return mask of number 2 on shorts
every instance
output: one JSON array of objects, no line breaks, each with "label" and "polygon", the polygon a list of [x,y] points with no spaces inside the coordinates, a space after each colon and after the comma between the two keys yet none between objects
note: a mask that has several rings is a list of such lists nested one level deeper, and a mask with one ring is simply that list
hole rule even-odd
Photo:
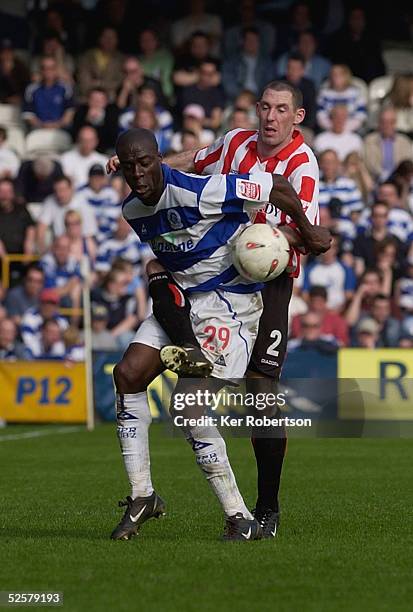
[{"label": "number 2 on shorts", "polygon": [[280,330],[275,329],[270,333],[270,337],[276,339],[269,346],[267,350],[267,354],[274,357],[278,357],[279,355],[279,351],[275,350],[279,345],[281,342],[282,338],[282,334]]}]

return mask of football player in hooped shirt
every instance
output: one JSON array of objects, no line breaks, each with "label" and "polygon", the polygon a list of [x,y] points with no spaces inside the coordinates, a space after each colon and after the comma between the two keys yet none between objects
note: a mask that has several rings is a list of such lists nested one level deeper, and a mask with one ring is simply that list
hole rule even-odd
[{"label": "football player in hooped shirt", "polygon": [[[318,224],[318,164],[310,148],[304,143],[302,135],[296,128],[303,120],[305,115],[300,91],[285,82],[273,81],[266,86],[257,105],[259,130],[232,130],[207,148],[182,153],[168,158],[169,165],[185,171],[209,174],[214,173],[248,172],[258,170],[283,174],[299,196],[303,210],[311,223]],[[278,380],[286,353],[288,326],[288,307],[292,292],[293,278],[299,274],[300,247],[292,249],[291,264],[285,273],[265,285],[262,294],[264,307],[257,338],[248,367],[249,384],[254,392],[254,383],[261,392],[261,386]],[[165,364],[179,373],[203,375],[209,373],[211,365],[202,357],[198,341],[188,321],[188,305],[172,278],[158,262],[150,262],[148,270],[154,314],[165,330],[173,343],[182,347],[178,355],[179,366],[175,368],[176,350],[172,355],[168,346],[163,351]],[[279,520],[278,494],[286,442],[285,433],[277,433],[263,436],[254,436],[252,440],[258,470],[258,496],[254,513],[263,527],[265,537],[272,537],[276,532]],[[277,206],[269,204],[262,212],[252,214],[254,222],[267,222],[289,227],[296,236],[296,243],[301,242],[295,223]],[[118,160],[111,158],[107,171],[118,169]],[[217,332],[211,340],[218,348],[219,338]]]},{"label": "football player in hooped shirt", "polygon": [[[161,263],[169,270],[175,283],[184,289],[190,305],[190,320],[195,333],[201,341],[207,336],[206,325],[227,329],[225,360],[214,364],[212,374],[217,379],[239,378],[244,375],[256,336],[262,308],[260,285],[243,279],[232,265],[231,246],[239,233],[249,222],[247,211],[253,206],[265,202],[275,203],[296,220],[305,244],[316,251],[325,249],[325,236],[310,224],[293,189],[282,176],[267,173],[200,176],[186,174],[162,164],[154,136],[149,130],[135,129],[124,133],[119,137],[116,148],[124,176],[132,191],[123,204],[123,215],[140,238],[148,242]],[[164,368],[159,357],[159,350],[170,340],[153,314],[144,321],[123,357],[114,370],[117,399],[118,434],[126,469],[132,488],[132,495],[124,502],[127,508],[123,518],[112,534],[112,539],[129,539],[145,521],[164,512],[164,503],[152,487],[149,459],[148,431],[151,418],[146,391],[148,385]],[[227,520],[225,539],[256,539],[262,537],[262,528],[246,507],[238,488],[226,454],[225,443],[216,428],[190,423],[184,432],[195,453],[197,462],[221,504]],[[214,354],[204,347],[207,356]]]}]

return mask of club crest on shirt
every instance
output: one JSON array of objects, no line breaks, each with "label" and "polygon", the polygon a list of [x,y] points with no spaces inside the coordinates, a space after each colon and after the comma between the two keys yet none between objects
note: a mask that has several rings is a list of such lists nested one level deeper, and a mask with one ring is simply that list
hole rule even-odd
[{"label": "club crest on shirt", "polygon": [[242,179],[236,179],[236,194],[239,198],[248,200],[253,201],[257,201],[261,199],[261,185],[257,183],[250,181]]},{"label": "club crest on shirt", "polygon": [[180,215],[176,210],[172,209],[171,209],[167,211],[167,218],[170,225],[172,229],[176,230],[184,228],[183,227],[183,223]]}]

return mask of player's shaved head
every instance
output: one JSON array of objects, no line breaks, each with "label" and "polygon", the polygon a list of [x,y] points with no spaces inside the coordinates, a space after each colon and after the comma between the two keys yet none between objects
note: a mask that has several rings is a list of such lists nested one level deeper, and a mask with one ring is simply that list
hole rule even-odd
[{"label": "player's shaved head", "polygon": [[158,147],[156,139],[153,133],[149,130],[142,128],[134,128],[122,133],[118,138],[116,144],[116,152],[119,157],[132,150],[140,149],[147,154],[152,155],[158,155]]}]

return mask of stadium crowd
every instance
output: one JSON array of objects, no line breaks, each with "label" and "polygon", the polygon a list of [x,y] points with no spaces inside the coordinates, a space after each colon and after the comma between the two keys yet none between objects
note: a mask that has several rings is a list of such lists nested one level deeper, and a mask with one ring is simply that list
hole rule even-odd
[{"label": "stadium crowd", "polygon": [[[0,293],[0,359],[83,359],[82,288],[86,275],[91,286],[93,347],[98,350],[124,350],[149,309],[144,266],[152,250],[139,240],[121,216],[121,202],[128,192],[122,176],[105,174],[105,166],[118,134],[132,126],[153,129],[163,155],[205,146],[230,129],[256,129],[255,103],[264,84],[279,77],[301,89],[307,114],[301,129],[305,139],[317,155],[320,168],[320,221],[334,232],[334,244],[326,254],[303,262],[290,307],[290,351],[312,349],[329,353],[343,346],[413,348],[413,52],[399,52],[399,65],[392,65],[391,54],[383,52],[384,37],[412,46],[413,18],[402,14],[398,23],[378,23],[376,33],[369,25],[367,2],[349,9],[341,1],[317,2],[317,12],[306,2],[293,3],[287,10],[265,14],[253,0],[208,4],[202,0],[174,3],[87,0],[40,3],[6,3],[0,10],[0,252],[3,260]],[[13,256],[26,254],[25,262]]]}]

